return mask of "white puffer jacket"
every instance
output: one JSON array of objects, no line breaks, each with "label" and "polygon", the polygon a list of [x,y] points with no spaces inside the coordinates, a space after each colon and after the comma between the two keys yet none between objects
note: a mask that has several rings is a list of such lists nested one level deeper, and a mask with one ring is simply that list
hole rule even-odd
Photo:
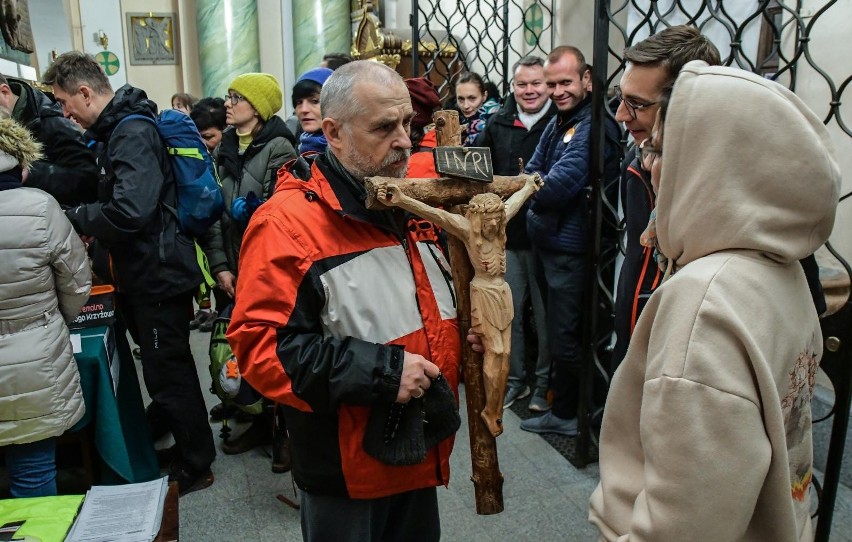
[{"label": "white puffer jacket", "polygon": [[91,284],[91,273],[84,246],[56,201],[46,193],[34,188],[15,188],[0,191],[0,446],[33,442],[62,434],[83,416],[85,409],[77,367],[73,357],[67,322],[73,320],[88,297]]}]

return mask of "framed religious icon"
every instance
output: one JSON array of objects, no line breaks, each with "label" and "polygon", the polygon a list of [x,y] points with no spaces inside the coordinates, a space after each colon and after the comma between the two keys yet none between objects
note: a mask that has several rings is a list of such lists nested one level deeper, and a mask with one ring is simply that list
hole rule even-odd
[{"label": "framed religious icon", "polygon": [[174,13],[148,13],[127,13],[127,19],[128,41],[131,65],[177,64],[178,55],[177,46],[177,19]]}]

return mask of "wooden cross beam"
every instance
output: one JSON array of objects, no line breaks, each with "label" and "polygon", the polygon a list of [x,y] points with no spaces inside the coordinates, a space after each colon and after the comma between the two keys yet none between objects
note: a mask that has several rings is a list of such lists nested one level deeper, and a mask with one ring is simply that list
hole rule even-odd
[{"label": "wooden cross beam", "polygon": [[[491,183],[473,182],[456,178],[425,179],[367,178],[367,207],[398,206],[442,227],[450,234],[450,255],[457,298],[458,323],[462,341],[462,358],[465,383],[477,514],[493,514],[503,511],[502,482],[496,450],[496,438],[502,431],[502,407],[508,373],[511,323],[513,315],[511,292],[505,281],[505,226],[541,184],[539,175],[521,175],[514,177],[494,176]],[[435,114],[439,147],[458,143],[458,112],[440,111]],[[482,337],[485,354],[475,353],[465,339],[469,328]],[[436,207],[453,208],[452,214]]]}]

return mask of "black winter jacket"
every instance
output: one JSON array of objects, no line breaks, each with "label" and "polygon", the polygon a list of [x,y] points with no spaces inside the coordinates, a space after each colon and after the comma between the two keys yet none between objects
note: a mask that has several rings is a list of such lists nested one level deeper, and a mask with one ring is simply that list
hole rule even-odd
[{"label": "black winter jacket", "polygon": [[641,246],[640,237],[647,227],[656,199],[648,172],[641,168],[635,156],[623,173],[621,185],[621,198],[625,221],[624,258],[618,280],[614,310],[616,341],[611,360],[613,372],[624,358],[635,324],[649,298],[661,282],[662,274],[654,258],[653,248]]},{"label": "black winter jacket", "polygon": [[[485,128],[478,136],[474,144],[478,147],[490,147],[494,173],[498,175],[514,176],[520,174],[519,159],[525,164],[529,162],[548,123],[558,110],[552,102],[547,112],[529,131],[519,120],[516,101],[511,93],[499,111],[489,119]],[[526,204],[507,225],[506,231],[507,237],[506,248],[512,250],[530,249],[531,245],[527,232],[526,216],[527,212]]]},{"label": "black winter jacket", "polygon": [[14,94],[18,96],[18,103],[12,113],[13,118],[28,129],[36,140],[42,144],[44,159],[35,162],[30,170],[26,186],[40,189],[50,193],[61,205],[70,206],[97,201],[98,169],[96,165],[94,152],[88,147],[82,133],[72,121],[63,117],[61,107],[42,92],[17,79],[8,78],[8,83]]},{"label": "black winter jacket", "polygon": [[[148,99],[143,90],[126,85],[116,91],[115,97],[104,109],[95,123],[87,132],[87,136],[100,143],[97,160],[100,170],[97,202],[78,206],[65,212],[78,233],[96,237],[98,246],[93,259],[94,270],[101,278],[112,281],[124,295],[155,302],[195,289],[203,281],[192,238],[178,231],[176,217],[162,203],[176,208],[176,184],[165,147],[154,125],[142,119],[131,119],[118,125],[121,119],[134,113],[156,118],[157,105]],[[108,251],[108,260],[103,249]]]}]

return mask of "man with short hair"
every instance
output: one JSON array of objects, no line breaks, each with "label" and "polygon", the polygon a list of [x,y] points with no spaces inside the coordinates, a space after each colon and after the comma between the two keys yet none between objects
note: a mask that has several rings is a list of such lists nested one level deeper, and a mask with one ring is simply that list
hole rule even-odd
[{"label": "man with short hair", "polygon": [[126,117],[139,114],[154,120],[157,108],[143,90],[126,85],[114,92],[100,65],[89,55],[79,52],[68,52],[59,56],[44,75],[64,113],[86,129],[89,138],[102,144],[97,158],[100,169],[99,201],[71,208],[66,213],[76,231],[83,236],[97,240],[93,266],[97,275],[116,284],[119,322],[117,341],[127,341],[121,326],[125,326],[141,349],[143,375],[152,403],[148,410],[153,432],[161,427],[173,434],[176,444],[169,479],[178,483],[180,495],[205,488],[214,482],[210,466],[215,457],[215,449],[197,373],[189,343],[189,320],[192,313],[192,296],[202,278],[192,239],[179,230],[176,216],[165,207],[176,208],[177,189],[168,154],[154,124],[148,120]]},{"label": "man with short hair", "polygon": [[[511,333],[510,369],[503,408],[508,408],[517,400],[525,398],[531,393],[525,376],[525,340],[524,323],[528,304],[532,305],[538,343],[535,388],[529,404],[529,410],[541,412],[548,410],[547,393],[550,368],[550,360],[546,340],[546,316],[541,284],[536,276],[531,242],[527,233],[527,204],[506,226],[506,280],[512,291],[514,314]],[[517,175],[522,164],[529,162],[547,125],[556,113],[557,109],[550,99],[546,85],[543,58],[531,55],[519,60],[513,67],[513,91],[499,111],[489,119],[484,129],[477,138],[474,146],[491,148],[494,174],[510,176]]]},{"label": "man with short hair", "polygon": [[51,194],[60,204],[70,206],[97,200],[97,185],[98,175],[94,152],[86,145],[83,135],[74,123],[64,118],[60,107],[41,91],[32,87],[22,80],[0,76],[0,110],[28,129],[33,136],[43,147],[44,158],[35,162],[30,169],[26,183],[28,187],[39,188]]},{"label": "man with short hair", "polygon": [[[681,25],[667,28],[626,49],[623,54],[627,63],[616,93],[621,102],[615,114],[616,120],[623,123],[637,146],[650,137],[664,89],[670,88],[684,64],[692,60],[703,60],[711,65],[721,64],[719,52],[710,40],[693,27]],[[640,236],[647,227],[651,213],[656,204],[656,196],[651,186],[650,173],[643,168],[640,159],[633,157],[623,175],[621,185],[621,198],[625,224],[625,254],[618,281],[614,311],[616,340],[611,360],[611,373],[615,372],[626,353],[632,331],[649,297],[661,283],[662,273],[655,260],[653,248],[641,246]]]},{"label": "man with short hair", "polygon": [[253,216],[242,243],[240,273],[250,279],[238,282],[235,307],[228,335],[244,379],[267,397],[283,405],[292,448],[293,479],[301,489],[302,534],[306,541],[422,540],[435,542],[441,537],[435,486],[448,484],[450,455],[458,419],[456,399],[461,346],[448,264],[439,247],[434,226],[395,209],[367,210],[364,176],[405,177],[411,146],[409,129],[414,113],[403,78],[385,65],[368,61],[355,61],[339,68],[326,82],[321,93],[322,127],[329,146],[324,154],[301,157],[281,169],[275,193]]},{"label": "man with short hair", "polygon": [[[559,46],[549,54],[544,71],[549,94],[559,113],[546,126],[532,159],[526,167],[528,173],[539,173],[544,179],[544,186],[531,200],[527,218],[527,227],[541,275],[546,285],[547,341],[554,368],[551,385],[554,395],[552,409],[542,416],[526,420],[520,425],[523,430],[539,433],[556,433],[571,437],[577,434],[577,411],[579,399],[579,376],[582,353],[581,340],[583,292],[585,288],[587,240],[589,233],[589,213],[588,202],[591,126],[591,96],[588,90],[591,77],[581,50],[570,46]],[[619,144],[620,134],[616,124],[608,118],[605,122],[606,139],[605,154],[607,179],[618,175]]]}]

